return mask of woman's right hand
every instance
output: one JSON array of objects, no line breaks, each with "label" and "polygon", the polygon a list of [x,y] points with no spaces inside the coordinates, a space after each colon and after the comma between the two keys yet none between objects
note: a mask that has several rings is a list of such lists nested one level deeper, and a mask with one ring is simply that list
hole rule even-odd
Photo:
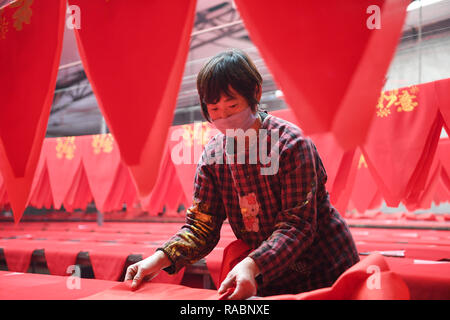
[{"label": "woman's right hand", "polygon": [[161,269],[170,266],[171,262],[163,251],[159,250],[152,255],[128,267],[124,281],[132,280],[131,289],[136,289],[142,282],[144,278],[148,278],[152,279],[159,273]]}]

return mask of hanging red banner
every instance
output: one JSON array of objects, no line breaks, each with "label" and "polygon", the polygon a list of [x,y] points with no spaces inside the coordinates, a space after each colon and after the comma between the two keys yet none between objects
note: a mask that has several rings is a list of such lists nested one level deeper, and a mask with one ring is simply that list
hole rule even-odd
[{"label": "hanging red banner", "polygon": [[434,82],[420,85],[402,88],[381,93],[376,109],[376,117],[372,125],[366,142],[361,148],[370,171],[388,205],[394,207],[398,206],[401,201],[409,197],[411,201],[425,186],[426,181],[437,145],[442,126],[442,119],[438,112],[435,96]]},{"label": "hanging red banner", "polygon": [[374,115],[372,111],[383,85],[385,76],[397,46],[410,0],[393,0],[327,1],[326,5],[320,2],[308,1],[236,0],[237,7],[251,38],[284,94],[287,103],[296,115],[305,133],[309,135],[322,132],[333,132],[338,142],[345,150],[352,149],[365,141],[369,127]]},{"label": "hanging red banner", "polygon": [[3,173],[16,224],[20,220],[26,205],[45,134],[54,92],[61,51],[65,17],[66,2],[62,0],[40,1],[26,0],[20,0],[12,3],[0,10],[0,93],[1,98],[0,117],[0,168]]},{"label": "hanging red banner", "polygon": [[109,1],[69,0],[69,4],[78,6],[82,15],[80,28],[75,30],[76,37],[81,59],[99,105],[108,125],[118,144],[123,161],[129,166],[140,194],[144,196],[150,194],[158,175],[158,168],[167,134],[173,118],[178,93],[189,48],[189,42],[195,15],[196,0],[178,0],[175,6],[173,2],[164,0],[144,1],[132,5],[125,1]]}]

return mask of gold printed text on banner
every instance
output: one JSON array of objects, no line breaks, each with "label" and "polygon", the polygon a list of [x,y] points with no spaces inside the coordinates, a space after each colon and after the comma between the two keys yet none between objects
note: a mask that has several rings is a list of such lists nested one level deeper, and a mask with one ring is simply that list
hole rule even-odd
[{"label": "gold printed text on banner", "polygon": [[402,90],[401,94],[398,97],[398,102],[395,103],[396,106],[400,106],[397,109],[398,112],[410,112],[414,110],[417,106],[418,102],[414,101],[419,90],[417,86],[413,86],[407,89],[403,90]]},{"label": "gold printed text on banner", "polygon": [[112,134],[99,134],[97,135],[93,135],[92,145],[94,154],[99,154],[102,152],[107,153],[111,153],[113,149],[113,138]]},{"label": "gold printed text on banner", "polygon": [[[396,89],[394,91],[382,92],[378,101],[377,107],[377,116],[382,118],[384,117],[388,117],[391,113],[391,109],[392,104],[394,104],[397,99],[396,92],[395,94]],[[385,100],[387,101],[385,105]]]},{"label": "gold printed text on banner", "polygon": [[56,139],[57,143],[56,148],[56,157],[60,159],[65,158],[69,160],[73,159],[74,157],[75,152],[76,148],[75,141],[75,137],[71,136],[73,137],[58,138]]},{"label": "gold printed text on banner", "polygon": [[419,89],[417,86],[412,86],[405,89],[400,90],[396,89],[391,91],[384,92],[380,95],[376,109],[377,109],[376,114],[379,117],[383,118],[387,117],[391,115],[391,107],[393,106],[397,107],[396,112],[409,112],[414,111],[418,104],[416,100]]}]

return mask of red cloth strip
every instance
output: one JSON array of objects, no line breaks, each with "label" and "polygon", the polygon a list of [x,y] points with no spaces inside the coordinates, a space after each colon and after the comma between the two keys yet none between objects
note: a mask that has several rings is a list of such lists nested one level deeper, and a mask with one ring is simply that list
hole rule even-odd
[{"label": "red cloth strip", "polygon": [[28,273],[17,273],[0,271],[0,296],[0,300],[73,300],[83,298],[110,288],[118,284],[116,282],[91,279],[63,277]]},{"label": "red cloth strip", "polygon": [[165,284],[149,282],[143,283],[137,290],[131,291],[131,281],[127,281],[113,287],[102,292],[100,292],[84,298],[81,300],[218,300],[220,297],[216,290],[201,289],[195,288],[191,288],[179,285],[171,284]]}]

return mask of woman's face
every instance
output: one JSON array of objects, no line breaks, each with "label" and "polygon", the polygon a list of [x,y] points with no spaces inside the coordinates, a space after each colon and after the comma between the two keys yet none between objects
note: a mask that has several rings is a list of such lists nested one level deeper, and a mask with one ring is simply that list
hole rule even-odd
[{"label": "woman's face", "polygon": [[230,86],[229,90],[232,96],[232,97],[226,96],[228,95],[223,94],[217,104],[207,104],[207,109],[210,117],[212,121],[219,119],[223,119],[240,112],[250,107],[246,99],[237,92]]}]

